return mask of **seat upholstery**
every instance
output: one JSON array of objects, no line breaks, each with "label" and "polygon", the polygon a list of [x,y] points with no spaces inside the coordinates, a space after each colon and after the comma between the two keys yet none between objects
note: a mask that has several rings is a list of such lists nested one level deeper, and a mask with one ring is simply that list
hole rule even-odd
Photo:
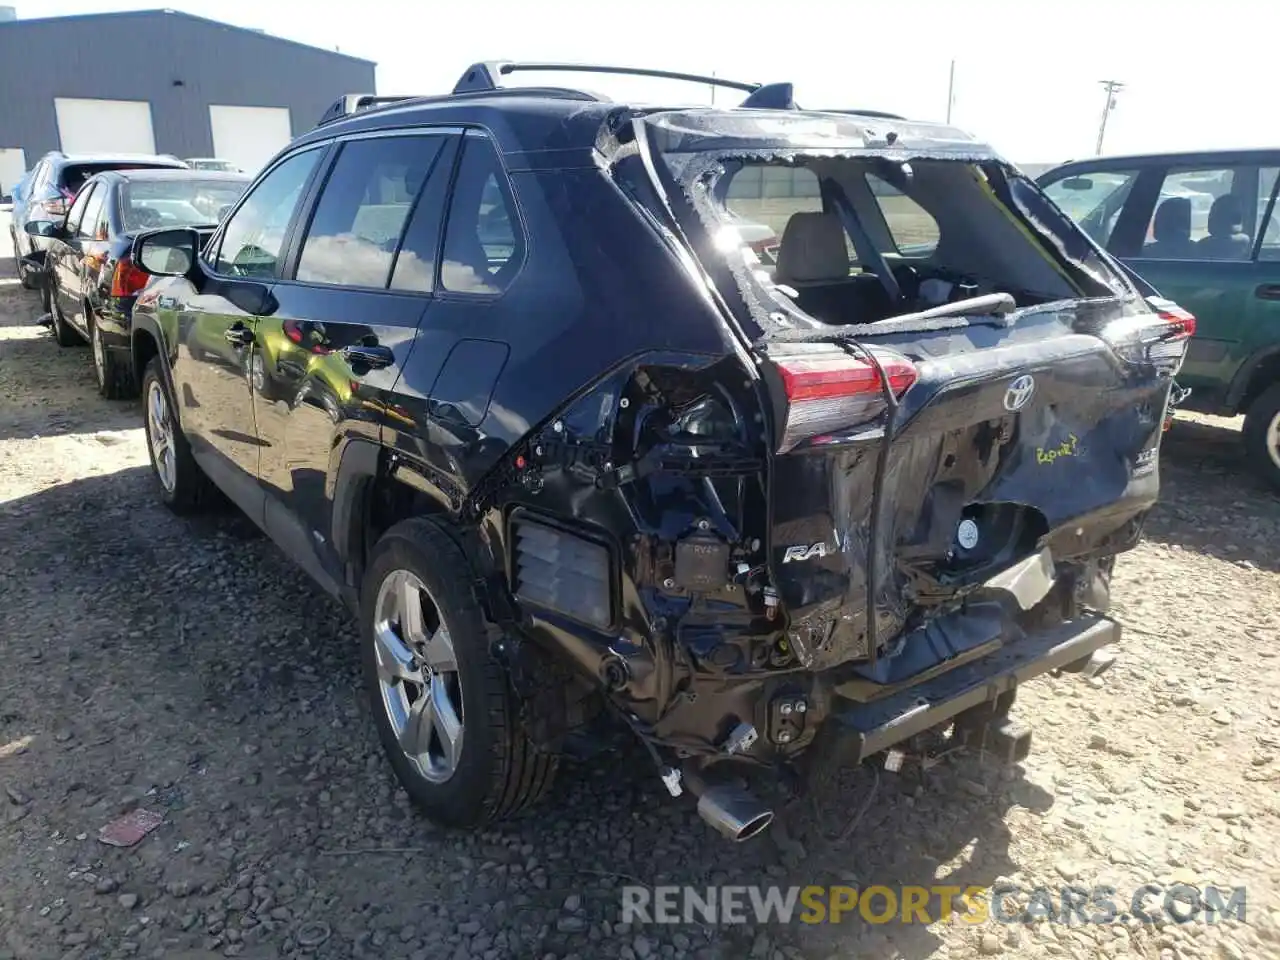
[{"label": "seat upholstery", "polygon": [[1194,256],[1191,238],[1192,204],[1190,199],[1185,197],[1170,197],[1162,202],[1156,212],[1153,225],[1155,240],[1143,248],[1143,255],[1150,258],[1183,259]]},{"label": "seat upholstery", "polygon": [[837,215],[833,213],[811,212],[799,212],[790,216],[779,245],[774,275],[776,282],[791,285],[810,283],[825,283],[848,279],[850,272],[850,261],[843,228]]},{"label": "seat upholstery", "polygon": [[1196,243],[1196,256],[1207,259],[1247,259],[1252,249],[1252,238],[1242,230],[1244,217],[1242,204],[1236,196],[1228,194],[1214,200],[1208,218],[1208,235]]},{"label": "seat upholstery", "polygon": [[793,287],[798,295],[796,302],[805,312],[827,324],[844,324],[870,322],[887,316],[891,307],[885,289],[874,274],[854,273],[843,227],[837,214],[805,212],[791,215],[780,242],[774,274],[774,282]]}]

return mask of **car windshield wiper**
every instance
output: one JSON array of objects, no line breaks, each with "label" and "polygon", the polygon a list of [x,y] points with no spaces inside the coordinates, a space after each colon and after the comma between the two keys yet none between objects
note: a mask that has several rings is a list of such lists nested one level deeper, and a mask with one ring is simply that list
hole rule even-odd
[{"label": "car windshield wiper", "polygon": [[913,324],[942,318],[955,318],[982,315],[1004,317],[1016,310],[1016,302],[1013,296],[1007,293],[990,293],[947,303],[921,311],[895,316],[872,322],[866,325],[874,329],[892,325]]},{"label": "car windshield wiper", "polygon": [[819,342],[854,336],[870,336],[896,333],[921,332],[962,328],[971,325],[970,317],[992,317],[1004,326],[1011,326],[1022,311],[1016,311],[1016,303],[1012,295],[1005,293],[992,293],[945,304],[925,310],[891,317],[862,324],[826,327],[822,329],[795,329],[772,332],[762,339],[769,341],[782,341]]}]

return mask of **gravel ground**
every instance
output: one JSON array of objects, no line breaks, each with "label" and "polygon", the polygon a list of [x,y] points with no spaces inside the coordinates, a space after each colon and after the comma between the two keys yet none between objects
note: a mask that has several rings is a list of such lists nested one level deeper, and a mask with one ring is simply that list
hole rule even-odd
[{"label": "gravel ground", "polygon": [[[1180,422],[1165,449],[1165,496],[1143,544],[1120,564],[1115,607],[1128,629],[1119,664],[1102,678],[1038,680],[1022,692],[1015,714],[1036,729],[1032,758],[1009,771],[960,753],[892,775],[849,769],[791,810],[763,840],[736,847],[718,840],[684,803],[669,800],[643,757],[622,750],[591,766],[566,768],[548,802],[526,818],[474,836],[437,830],[412,813],[380,755],[357,681],[354,623],[234,512],[192,522],[171,517],[152,497],[137,409],[96,397],[88,349],[59,349],[36,320],[37,299],[13,282],[12,262],[0,251],[0,903],[0,957],[169,957],[588,958],[1065,957],[1280,957],[1280,549],[1280,502],[1244,474],[1234,422]],[[951,921],[922,925],[622,925],[619,888],[625,884],[932,884],[1115,885],[1122,903],[1143,882],[1247,885],[1247,922],[977,925]],[[164,824],[129,850],[99,843],[98,828],[137,806],[164,814]]]}]

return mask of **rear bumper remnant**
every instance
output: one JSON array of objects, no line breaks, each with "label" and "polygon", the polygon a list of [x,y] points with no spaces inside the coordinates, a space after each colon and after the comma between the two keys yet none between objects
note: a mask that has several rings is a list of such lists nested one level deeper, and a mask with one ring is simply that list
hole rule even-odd
[{"label": "rear bumper remnant", "polygon": [[1100,647],[1119,641],[1120,624],[1102,615],[1087,615],[1028,636],[973,661],[888,697],[862,704],[839,697],[828,721],[842,760],[855,763],[925,731],[941,726],[967,711],[991,702],[1023,683],[1052,670],[1068,667],[1088,660]]}]

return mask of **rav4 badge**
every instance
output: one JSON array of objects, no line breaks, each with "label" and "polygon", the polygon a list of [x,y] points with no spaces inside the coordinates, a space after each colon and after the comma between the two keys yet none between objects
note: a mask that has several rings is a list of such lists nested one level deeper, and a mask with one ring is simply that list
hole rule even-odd
[{"label": "rav4 badge", "polygon": [[1013,380],[1006,391],[1004,397],[1004,407],[1011,412],[1019,410],[1027,404],[1034,393],[1035,387],[1034,378],[1028,374],[1024,374]]},{"label": "rav4 badge", "polygon": [[816,557],[821,558],[828,555],[829,547],[825,542],[819,542],[811,545],[795,545],[786,548],[782,562],[787,563],[806,560]]}]

